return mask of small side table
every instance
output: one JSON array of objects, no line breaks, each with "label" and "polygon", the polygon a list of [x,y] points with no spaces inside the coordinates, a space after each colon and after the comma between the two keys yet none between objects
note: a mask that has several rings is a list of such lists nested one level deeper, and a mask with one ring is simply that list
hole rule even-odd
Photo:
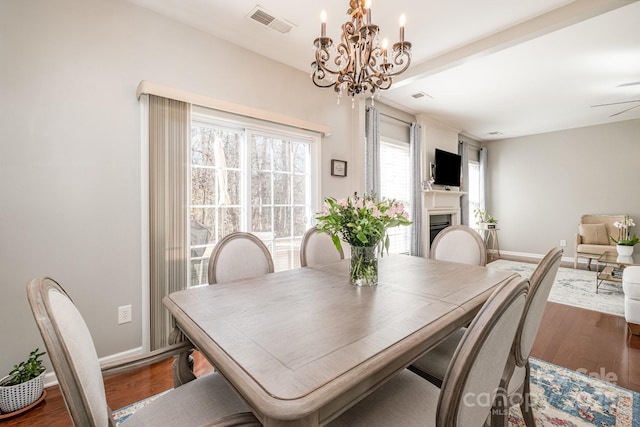
[{"label": "small side table", "polygon": [[488,229],[484,229],[480,230],[487,249],[488,254],[491,253],[495,253],[500,258],[500,253],[498,237],[497,231],[500,229],[494,228],[490,228]]}]

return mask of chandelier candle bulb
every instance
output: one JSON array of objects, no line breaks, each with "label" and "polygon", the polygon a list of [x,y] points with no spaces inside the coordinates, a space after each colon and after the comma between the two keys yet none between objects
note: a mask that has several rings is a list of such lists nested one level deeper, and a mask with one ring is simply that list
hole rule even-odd
[{"label": "chandelier candle bulb", "polygon": [[366,11],[367,24],[370,25],[372,25],[371,11],[371,0],[367,0],[365,5]]},{"label": "chandelier candle bulb", "polygon": [[386,38],[384,38],[382,42],[382,52],[384,64],[388,63],[387,62],[387,55],[388,39]]},{"label": "chandelier candle bulb", "polygon": [[321,37],[326,37],[326,26],[327,14],[325,10],[324,9],[321,13],[320,18],[321,16]]},{"label": "chandelier candle bulb", "polygon": [[404,14],[402,14],[399,19],[400,33],[400,41],[401,43],[404,42],[404,27],[406,22],[406,18]]}]

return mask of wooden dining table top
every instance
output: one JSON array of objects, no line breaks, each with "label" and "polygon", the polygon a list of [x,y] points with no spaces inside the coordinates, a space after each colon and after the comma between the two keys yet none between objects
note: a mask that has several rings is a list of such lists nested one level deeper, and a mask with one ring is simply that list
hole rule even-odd
[{"label": "wooden dining table top", "polygon": [[391,255],[380,258],[378,286],[357,288],[348,282],[349,259],[319,266],[305,267],[232,282],[188,289],[170,294],[163,301],[182,331],[249,404],[263,425],[323,425],[419,357],[449,334],[470,320],[497,286],[509,279],[514,273],[467,265],[402,255]]}]

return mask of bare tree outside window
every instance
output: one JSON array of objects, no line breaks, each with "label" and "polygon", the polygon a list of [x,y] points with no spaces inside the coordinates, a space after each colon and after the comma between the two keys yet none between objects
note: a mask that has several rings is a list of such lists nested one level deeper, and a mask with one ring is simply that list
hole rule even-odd
[{"label": "bare tree outside window", "polygon": [[311,195],[312,178],[311,169],[312,160],[311,139],[302,137],[298,138],[246,128],[225,127],[195,118],[192,125],[191,188],[191,286],[206,283],[206,268],[211,251],[220,238],[234,231],[249,231],[262,239],[270,250],[277,270],[282,270],[299,267],[299,247],[302,236],[310,224],[314,208]]}]

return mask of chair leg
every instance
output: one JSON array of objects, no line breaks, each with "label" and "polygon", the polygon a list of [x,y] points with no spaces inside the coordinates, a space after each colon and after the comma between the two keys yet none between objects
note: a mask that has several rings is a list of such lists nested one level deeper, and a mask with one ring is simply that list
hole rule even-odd
[{"label": "chair leg", "polygon": [[490,425],[493,427],[508,427],[508,420],[509,408],[507,392],[505,387],[501,386],[498,390],[492,407],[490,416],[491,420]]},{"label": "chair leg", "polygon": [[587,258],[587,267],[590,272],[591,270],[591,258]]},{"label": "chair leg", "polygon": [[533,411],[531,399],[530,386],[530,365],[528,360],[525,367],[526,371],[523,390],[523,397],[520,406],[523,417],[524,422],[527,427],[536,427],[535,419],[533,415]]}]

